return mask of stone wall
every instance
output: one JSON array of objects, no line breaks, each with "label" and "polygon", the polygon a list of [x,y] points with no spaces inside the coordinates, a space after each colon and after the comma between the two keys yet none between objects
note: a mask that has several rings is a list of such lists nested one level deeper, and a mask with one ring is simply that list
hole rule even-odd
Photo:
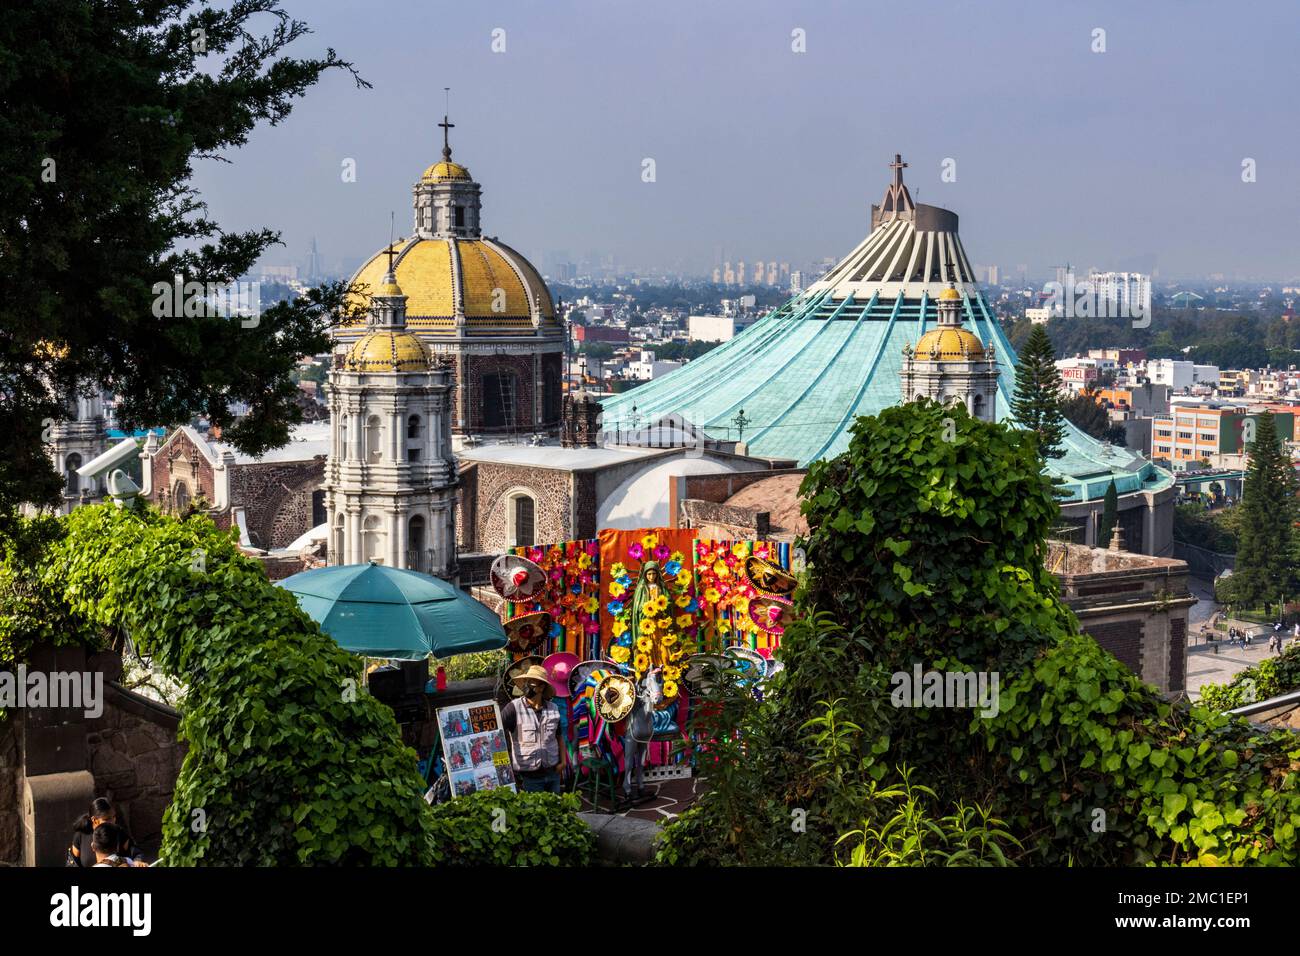
[{"label": "stone wall", "polygon": [[765,511],[755,511],[707,501],[689,499],[680,502],[677,524],[681,527],[697,529],[699,538],[715,540],[767,540],[770,534],[770,514]]},{"label": "stone wall", "polygon": [[148,853],[156,853],[160,842],[162,818],[177,779],[185,749],[176,739],[179,716],[175,710],[132,693],[115,682],[121,672],[121,657],[114,652],[87,656],[81,647],[39,648],[34,652],[28,669],[49,672],[101,672],[104,676],[103,712],[94,719],[79,711],[11,709],[0,723],[0,864],[62,866],[72,824],[98,795],[109,798],[117,808],[120,820]]},{"label": "stone wall", "polygon": [[472,462],[460,470],[456,521],[460,549],[464,551],[502,553],[510,544],[508,537],[507,494],[516,488],[528,491],[535,499],[534,523],[536,543],[547,543],[572,538],[570,520],[572,473],[564,470],[486,462]]},{"label": "stone wall", "polygon": [[250,541],[257,547],[269,550],[285,547],[312,528],[312,496],[324,483],[325,456],[317,456],[311,460],[268,463],[253,463],[230,466],[230,500],[232,505],[243,507]]}]

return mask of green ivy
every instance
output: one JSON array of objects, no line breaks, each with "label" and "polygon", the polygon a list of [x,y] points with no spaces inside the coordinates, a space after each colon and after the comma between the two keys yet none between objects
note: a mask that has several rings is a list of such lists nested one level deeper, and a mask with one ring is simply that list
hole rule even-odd
[{"label": "green ivy", "polygon": [[1221,711],[1229,710],[1286,693],[1300,688],[1300,645],[1293,643],[1285,649],[1282,655],[1266,658],[1258,663],[1238,673],[1225,685],[1209,684],[1201,687],[1201,704],[1209,709]]},{"label": "green ivy", "polygon": [[239,553],[233,535],[218,531],[208,519],[196,516],[180,522],[148,510],[122,510],[104,506],[78,508],[66,521],[66,535],[50,544],[36,579],[52,613],[68,616],[78,627],[113,637],[126,636],[189,688],[179,731],[188,748],[164,822],[161,860],[168,865],[414,865],[431,862],[431,823],[414,752],[402,744],[393,713],[361,688],[359,660],[338,647],[300,610],[292,594],[271,584],[257,563]]},{"label": "green ivy", "polygon": [[462,866],[585,866],[591,862],[595,844],[594,832],[576,815],[580,802],[574,794],[525,793],[502,788],[473,793],[434,807],[431,813],[434,863]]}]

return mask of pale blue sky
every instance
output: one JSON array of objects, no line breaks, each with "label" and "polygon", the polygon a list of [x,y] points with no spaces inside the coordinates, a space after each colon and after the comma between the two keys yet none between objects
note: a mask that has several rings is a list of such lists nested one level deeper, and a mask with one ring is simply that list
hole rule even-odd
[{"label": "pale blue sky", "polygon": [[[315,235],[328,265],[357,259],[386,243],[390,209],[401,233],[409,231],[411,184],[440,151],[444,85],[452,87],[453,148],[484,189],[484,227],[540,263],[551,252],[611,254],[630,266],[704,272],[718,257],[806,262],[844,254],[869,231],[868,206],[881,198],[893,153],[903,153],[914,196],[958,211],[967,252],[978,264],[1027,265],[1036,276],[1066,259],[1083,268],[1156,267],[1163,276],[1300,277],[1300,136],[1295,119],[1300,6],[1293,2],[928,2],[716,0],[496,0],[491,2],[283,0],[285,7],[316,30],[295,47],[299,56],[334,47],[375,86],[357,91],[341,73],[318,84],[279,128],[260,127],[231,165],[203,164],[197,181],[214,214],[228,227],[281,229],[288,248],[270,259],[297,262]],[[1240,165],[1247,156],[1257,161],[1257,182],[1243,184]],[[357,160],[357,183],[340,181],[344,158]],[[806,30],[807,53],[791,52],[791,30]],[[644,157],[657,161],[657,183],[640,180]],[[940,182],[941,162],[956,159],[957,182]],[[1091,52],[1093,28],[1106,29],[1106,53]],[[491,52],[493,29],[505,29],[506,53]]]}]

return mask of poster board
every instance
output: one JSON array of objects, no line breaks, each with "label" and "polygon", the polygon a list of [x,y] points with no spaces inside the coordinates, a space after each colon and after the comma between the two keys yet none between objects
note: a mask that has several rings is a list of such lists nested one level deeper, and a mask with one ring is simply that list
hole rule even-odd
[{"label": "poster board", "polygon": [[500,788],[517,789],[499,708],[495,700],[489,699],[439,708],[436,714],[450,786],[451,797],[463,796],[477,791]]}]

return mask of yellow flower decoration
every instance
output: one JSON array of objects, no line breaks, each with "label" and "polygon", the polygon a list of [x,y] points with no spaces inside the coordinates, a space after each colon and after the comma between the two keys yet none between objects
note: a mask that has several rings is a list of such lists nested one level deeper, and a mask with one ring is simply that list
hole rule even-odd
[{"label": "yellow flower decoration", "polygon": [[675,680],[668,679],[663,682],[662,689],[663,696],[670,699],[676,697],[678,692],[678,688]]},{"label": "yellow flower decoration", "polygon": [[689,595],[683,594],[677,597],[674,602],[677,607],[683,609],[690,605],[690,599]]},{"label": "yellow flower decoration", "polygon": [[679,679],[681,672],[680,668],[672,665],[664,666],[663,674],[666,681],[675,681]]},{"label": "yellow flower decoration", "polygon": [[682,587],[688,586],[691,582],[691,573],[683,568],[676,576],[677,584]]},{"label": "yellow flower decoration", "polygon": [[648,636],[653,635],[656,626],[652,617],[643,617],[640,622],[639,628],[640,634]]},{"label": "yellow flower decoration", "polygon": [[615,562],[610,569],[610,574],[612,578],[617,578],[622,576],[626,571],[626,566],[621,562]]},{"label": "yellow flower decoration", "polygon": [[678,551],[673,551],[670,556],[670,560],[679,564],[685,564],[685,558],[682,552]]},{"label": "yellow flower decoration", "polygon": [[749,598],[738,597],[733,603],[733,609],[738,613],[742,615],[747,614],[749,606]]},{"label": "yellow flower decoration", "polygon": [[641,541],[643,547],[647,552],[653,550],[658,544],[658,535],[651,533],[644,536]]},{"label": "yellow flower decoration", "polygon": [[622,635],[628,630],[628,626],[626,622],[620,619],[616,619],[612,626],[612,634],[617,637]]},{"label": "yellow flower decoration", "polygon": [[728,570],[726,564],[721,560],[719,560],[714,563],[713,568],[714,573],[720,577],[725,575]]},{"label": "yellow flower decoration", "polygon": [[661,636],[661,643],[666,647],[670,647],[678,641],[678,635],[674,633],[667,633]]},{"label": "yellow flower decoration", "polygon": [[720,598],[720,593],[716,588],[710,587],[705,592],[705,599],[710,604],[716,604]]},{"label": "yellow flower decoration", "polygon": [[653,600],[653,606],[656,614],[661,613],[667,609],[668,605],[668,599],[666,595],[662,593]]},{"label": "yellow flower decoration", "polygon": [[646,670],[649,665],[649,660],[647,655],[643,653],[638,653],[634,659],[634,667],[638,672]]},{"label": "yellow flower decoration", "polygon": [[650,652],[653,646],[653,641],[649,636],[644,636],[637,639],[636,645],[638,650],[645,652]]},{"label": "yellow flower decoration", "polygon": [[692,615],[684,614],[677,616],[676,621],[677,627],[684,630],[690,627],[692,623]]},{"label": "yellow flower decoration", "polygon": [[610,646],[608,653],[610,659],[616,663],[622,664],[627,661],[630,655],[630,649],[622,645],[615,644]]},{"label": "yellow flower decoration", "polygon": [[733,545],[732,552],[734,555],[742,559],[748,556],[750,552],[750,544],[747,542],[739,542]]},{"label": "yellow flower decoration", "polygon": [[586,553],[579,555],[578,564],[579,569],[585,569],[590,567],[592,563],[592,556]]},{"label": "yellow flower decoration", "polygon": [[624,586],[616,581],[615,581],[610,584],[609,592],[611,597],[616,598],[620,597],[624,594],[626,590]]},{"label": "yellow flower decoration", "polygon": [[583,607],[588,614],[592,614],[597,612],[599,608],[599,600],[594,596],[590,596]]}]

